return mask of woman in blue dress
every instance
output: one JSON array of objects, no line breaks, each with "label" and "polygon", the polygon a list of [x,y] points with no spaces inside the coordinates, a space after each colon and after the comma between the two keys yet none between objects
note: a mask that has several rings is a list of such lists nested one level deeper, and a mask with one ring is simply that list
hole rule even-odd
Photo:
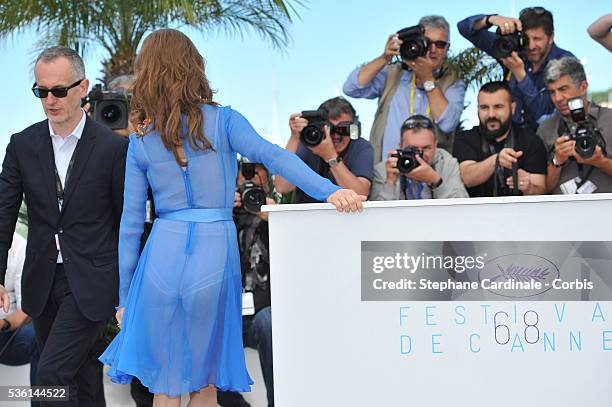
[{"label": "woman in blue dress", "polygon": [[[117,317],[122,330],[99,359],[110,367],[108,374],[114,382],[129,383],[135,375],[154,395],[154,406],[180,406],[180,394],[191,393],[190,406],[216,406],[216,389],[249,392],[252,381],[246,369],[242,342],[241,299],[241,276],[236,234],[232,213],[237,172],[237,152],[281,175],[297,185],[309,195],[334,204],[339,211],[361,211],[364,198],[349,190],[341,189],[313,172],[296,156],[261,138],[242,115],[229,107],[221,107],[212,101],[212,92],[204,72],[204,60],[188,37],[176,30],[164,29],[152,33],[144,42],[135,64],[136,79],[133,86],[132,107],[143,125],[131,135],[127,157],[123,215],[120,228],[119,245],[120,290]],[[139,245],[143,229],[148,186],[152,189],[158,217],[143,252],[139,257]]]}]

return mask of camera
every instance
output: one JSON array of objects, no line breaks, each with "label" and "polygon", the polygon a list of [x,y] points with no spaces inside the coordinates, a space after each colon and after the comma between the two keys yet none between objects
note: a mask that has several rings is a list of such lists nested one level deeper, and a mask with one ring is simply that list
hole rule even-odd
[{"label": "camera", "polygon": [[518,30],[511,34],[502,35],[499,27],[496,32],[497,36],[492,46],[492,56],[497,59],[507,58],[511,56],[512,52],[519,52],[527,48],[528,39],[522,32]]},{"label": "camera", "polygon": [[308,124],[300,133],[300,140],[304,145],[312,147],[319,145],[323,140],[325,136],[323,128],[327,124],[328,118],[328,114],[326,110],[320,109],[322,110],[310,111],[302,111],[301,114],[302,118],[308,120]]},{"label": "camera", "polygon": [[103,90],[101,84],[96,84],[86,97],[82,101],[82,106],[90,102],[92,116],[93,120],[105,125],[113,130],[128,128],[128,99],[123,92],[116,92]]},{"label": "camera", "polygon": [[398,31],[398,36],[402,43],[400,47],[400,55],[403,60],[414,60],[420,57],[425,57],[429,49],[431,40],[424,36],[425,29],[421,24],[416,26],[409,27]]},{"label": "camera", "polygon": [[314,147],[320,144],[325,137],[324,128],[325,124],[329,126],[330,134],[337,134],[343,137],[348,137],[353,140],[355,140],[359,138],[361,134],[361,125],[357,117],[354,122],[342,122],[335,125],[331,124],[328,120],[328,114],[326,110],[320,109],[322,110],[310,111],[301,111],[302,118],[308,119],[308,124],[300,133],[300,141],[307,146]]},{"label": "camera", "polygon": [[568,100],[568,105],[572,119],[574,123],[570,128],[570,139],[575,141],[575,150],[582,158],[587,159],[593,156],[597,145],[601,147],[603,153],[605,154],[606,148],[605,142],[599,129],[597,128],[588,120],[582,97],[576,97]]},{"label": "camera", "polygon": [[416,157],[418,155],[423,156],[423,151],[420,149],[408,146],[403,149],[396,150],[396,154],[392,156],[398,158],[396,168],[403,174],[408,173],[420,165]]},{"label": "camera", "polygon": [[255,175],[255,168],[257,164],[242,161],[240,164],[240,170],[246,181],[238,187],[238,191],[241,196],[242,205],[245,210],[252,213],[257,213],[261,211],[261,206],[266,203],[266,196],[265,192],[261,186],[255,184],[252,179]]}]

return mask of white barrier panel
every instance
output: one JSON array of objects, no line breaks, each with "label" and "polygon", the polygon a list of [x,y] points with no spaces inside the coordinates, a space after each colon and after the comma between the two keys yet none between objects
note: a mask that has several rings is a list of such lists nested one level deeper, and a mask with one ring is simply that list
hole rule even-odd
[{"label": "white barrier panel", "polygon": [[[341,214],[324,204],[269,206],[271,265],[275,401],[278,407],[349,406],[513,406],[610,406],[612,398],[610,371],[612,363],[612,193],[587,196],[553,196],[414,201],[370,202],[362,214]],[[420,258],[450,255],[456,264],[443,266],[444,279],[433,276],[441,270],[419,268],[414,274],[403,262],[402,254],[410,254],[412,263]],[[481,285],[486,281],[521,280],[538,280],[543,286],[501,292]],[[419,288],[419,279],[474,282],[474,290],[454,287],[448,290]],[[378,276],[387,281],[414,280],[417,288],[409,289],[407,281],[382,293],[373,286]],[[471,261],[472,272],[459,272],[457,254],[470,254],[485,257]],[[572,287],[552,288],[554,280],[576,282]],[[384,272],[373,264],[384,264],[384,253],[391,257]]]}]

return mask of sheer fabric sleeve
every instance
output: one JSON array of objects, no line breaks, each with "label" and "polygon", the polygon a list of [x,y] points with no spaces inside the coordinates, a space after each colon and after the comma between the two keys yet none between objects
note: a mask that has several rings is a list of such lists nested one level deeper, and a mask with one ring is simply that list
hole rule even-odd
[{"label": "sheer fabric sleeve", "polygon": [[123,211],[120,225],[119,238],[119,269],[120,277],[119,300],[119,307],[125,306],[130,285],[139,259],[141,238],[144,228],[148,183],[145,170],[136,157],[136,144],[142,142],[132,133],[129,143],[126,162]]},{"label": "sheer fabric sleeve", "polygon": [[244,116],[236,111],[229,109],[222,109],[225,115],[226,132],[232,149],[254,162],[259,162],[265,165],[271,173],[279,174],[317,200],[325,201],[328,196],[340,188],[327,179],[320,176],[309,168],[305,163],[294,154],[267,141],[258,134]]}]

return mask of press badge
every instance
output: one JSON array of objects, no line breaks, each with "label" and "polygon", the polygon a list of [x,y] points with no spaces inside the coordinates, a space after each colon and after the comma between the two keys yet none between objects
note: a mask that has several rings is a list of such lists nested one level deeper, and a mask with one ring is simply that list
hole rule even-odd
[{"label": "press badge", "polygon": [[579,189],[576,183],[580,182],[580,177],[575,178],[570,180],[560,185],[560,188],[563,194],[588,194],[592,193],[597,190],[597,186],[592,182],[588,179]]},{"label": "press badge", "polygon": [[243,292],[242,295],[242,315],[244,316],[255,315],[254,297],[252,292]]}]

